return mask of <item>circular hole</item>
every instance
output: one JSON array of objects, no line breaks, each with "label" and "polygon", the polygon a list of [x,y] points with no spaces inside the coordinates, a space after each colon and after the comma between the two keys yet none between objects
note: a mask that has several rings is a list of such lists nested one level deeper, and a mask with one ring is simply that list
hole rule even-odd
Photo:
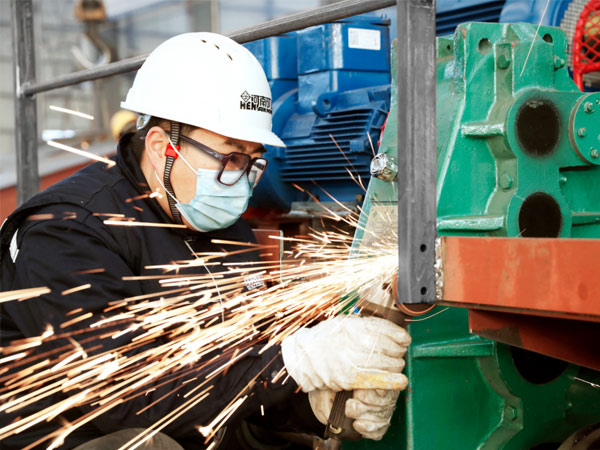
[{"label": "circular hole", "polygon": [[323,103],[327,108],[330,104],[330,100],[326,98],[327,99],[323,99]]},{"label": "circular hole", "polygon": [[492,47],[492,45],[490,41],[486,38],[483,38],[479,41],[478,45],[478,49],[480,53],[485,54],[489,53]]},{"label": "circular hole", "polygon": [[516,368],[521,376],[526,380],[531,383],[540,385],[548,383],[559,377],[568,367],[568,363],[563,361],[546,356],[516,347],[511,347],[511,355]]},{"label": "circular hole", "polygon": [[551,35],[549,34],[545,34],[543,37],[543,39],[544,41],[549,43],[553,43],[553,39]]},{"label": "circular hole", "polygon": [[449,45],[448,43],[446,47],[449,52],[451,49],[452,48],[450,44]]},{"label": "circular hole", "polygon": [[421,295],[426,295],[428,290],[427,289],[426,287],[421,287],[421,291],[420,289]]},{"label": "circular hole", "polygon": [[550,155],[556,148],[559,140],[560,124],[560,118],[553,104],[543,99],[533,99],[524,103],[520,108],[517,114],[515,124],[516,132],[519,143],[523,150],[528,154],[540,157]]},{"label": "circular hole", "polygon": [[424,244],[421,244],[420,247],[420,251],[422,252],[426,252],[427,248],[428,247]]},{"label": "circular hole", "polygon": [[529,196],[523,203],[519,212],[518,220],[520,235],[524,237],[558,237],[562,226],[562,217],[559,205],[553,197],[542,192],[538,192]]}]

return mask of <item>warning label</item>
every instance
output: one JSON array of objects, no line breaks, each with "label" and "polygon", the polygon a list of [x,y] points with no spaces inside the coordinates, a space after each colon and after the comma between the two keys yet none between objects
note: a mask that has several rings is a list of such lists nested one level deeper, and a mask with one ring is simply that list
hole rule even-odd
[{"label": "warning label", "polygon": [[349,48],[352,48],[368,50],[381,50],[381,32],[378,30],[367,29],[349,28],[348,31],[348,42]]}]

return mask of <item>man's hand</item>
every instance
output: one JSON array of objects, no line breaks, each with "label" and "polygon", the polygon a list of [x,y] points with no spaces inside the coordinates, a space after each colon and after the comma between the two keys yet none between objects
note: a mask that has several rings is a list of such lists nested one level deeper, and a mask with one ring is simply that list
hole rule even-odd
[{"label": "man's hand", "polygon": [[366,438],[376,440],[380,440],[388,430],[400,391],[396,390],[355,390],[352,398],[347,401],[345,411],[347,417],[355,419],[353,423],[353,428]]},{"label": "man's hand", "polygon": [[408,380],[401,372],[404,367],[403,357],[410,342],[410,336],[403,328],[383,319],[372,317],[349,316],[341,316],[322,322],[311,328],[303,328],[284,339],[281,345],[283,358],[286,369],[290,375],[301,387],[304,392],[327,389],[333,391],[365,389],[401,390],[406,387]]},{"label": "man's hand", "polygon": [[[358,389],[353,391],[353,397],[346,402],[345,409],[345,413],[347,417],[354,419],[353,428],[365,438],[376,440],[380,440],[388,430],[390,423],[400,391],[396,390],[362,390]],[[326,390],[310,391],[308,395],[311,407],[318,420],[323,424],[327,424],[336,392]]]}]

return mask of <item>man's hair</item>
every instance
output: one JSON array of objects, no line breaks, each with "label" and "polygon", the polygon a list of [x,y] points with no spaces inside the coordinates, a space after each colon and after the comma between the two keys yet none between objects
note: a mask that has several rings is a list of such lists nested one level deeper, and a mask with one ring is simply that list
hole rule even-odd
[{"label": "man's hair", "polygon": [[[148,132],[152,127],[157,126],[164,129],[166,131],[170,131],[171,121],[158,117],[152,116],[146,125],[142,128],[136,131],[131,140],[131,147],[137,160],[140,161],[142,153],[145,148],[145,139]],[[196,127],[186,124],[180,124],[180,133],[187,135],[191,133]]]}]

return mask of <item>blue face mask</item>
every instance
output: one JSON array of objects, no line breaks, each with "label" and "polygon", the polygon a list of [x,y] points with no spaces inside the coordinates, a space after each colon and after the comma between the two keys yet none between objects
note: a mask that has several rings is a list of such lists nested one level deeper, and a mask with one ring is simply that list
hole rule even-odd
[{"label": "blue face mask", "polygon": [[[248,177],[245,173],[233,186],[226,186],[217,181],[218,170],[196,169],[196,196],[188,203],[177,202],[176,207],[191,226],[199,231],[204,232],[225,228],[235,223],[247,208],[252,191]],[[220,178],[225,182],[232,181],[240,177],[240,171],[225,171]]]}]

